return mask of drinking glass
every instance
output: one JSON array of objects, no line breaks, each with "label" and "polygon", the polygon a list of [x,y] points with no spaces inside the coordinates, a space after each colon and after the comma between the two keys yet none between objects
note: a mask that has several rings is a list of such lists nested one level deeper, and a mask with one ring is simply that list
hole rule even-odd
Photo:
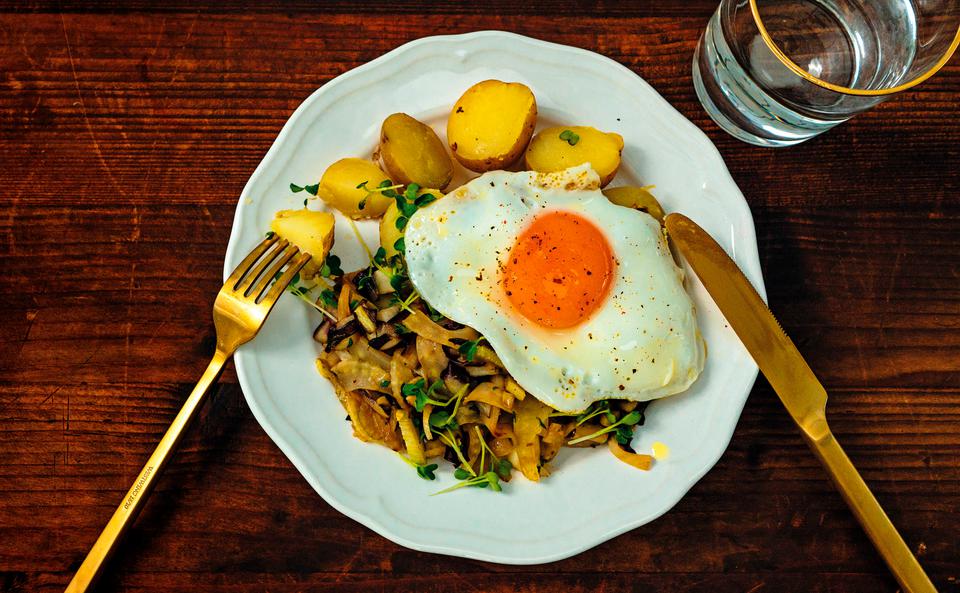
[{"label": "drinking glass", "polygon": [[695,90],[708,115],[724,130],[745,142],[765,146],[787,146],[800,143],[874,106],[894,94],[917,85],[936,73],[950,58],[960,42],[960,0],[722,0],[699,41],[692,66]]}]

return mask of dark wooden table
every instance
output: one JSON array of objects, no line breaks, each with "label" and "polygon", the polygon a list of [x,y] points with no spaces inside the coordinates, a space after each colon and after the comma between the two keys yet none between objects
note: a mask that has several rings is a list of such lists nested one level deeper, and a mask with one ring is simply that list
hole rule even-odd
[{"label": "dark wooden table", "polygon": [[[238,193],[293,109],[319,85],[397,46],[424,35],[496,28],[596,50],[632,68],[714,140],[754,211],[770,302],[830,392],[829,415],[837,436],[942,592],[960,590],[960,59],[932,80],[800,147],[778,150],[751,147],[726,136],[708,119],[695,98],[690,77],[691,51],[717,0],[675,0],[627,9],[614,2],[503,3],[482,8],[451,2],[311,2],[257,9],[237,2],[200,9],[185,0],[159,11],[145,1],[91,11],[66,1],[0,2],[0,579],[0,591],[61,591],[206,364],[213,338],[210,314]],[[513,591],[894,592],[897,586],[798,435],[766,381],[758,379],[730,447],[719,463],[671,512],[652,523],[571,559],[544,566],[510,567],[419,553],[399,547],[334,511],[316,495],[253,419],[229,370],[101,583],[100,591]]]}]

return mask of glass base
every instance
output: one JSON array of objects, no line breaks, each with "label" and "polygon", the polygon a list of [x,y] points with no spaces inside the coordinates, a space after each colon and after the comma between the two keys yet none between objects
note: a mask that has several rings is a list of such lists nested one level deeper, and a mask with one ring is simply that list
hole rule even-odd
[{"label": "glass base", "polygon": [[840,123],[844,119],[821,119],[802,114],[775,99],[756,83],[737,61],[722,34],[718,10],[711,19],[697,46],[692,65],[693,82],[698,98],[711,119],[726,132],[742,141],[759,146],[782,147],[795,145],[826,131]]},{"label": "glass base", "polygon": [[695,52],[693,67],[693,79],[695,91],[700,102],[707,114],[719,127],[732,136],[744,142],[754,145],[774,148],[791,146],[801,143],[812,136],[796,139],[780,139],[760,136],[750,133],[739,127],[725,115],[712,100],[704,85],[698,64],[698,57]]}]

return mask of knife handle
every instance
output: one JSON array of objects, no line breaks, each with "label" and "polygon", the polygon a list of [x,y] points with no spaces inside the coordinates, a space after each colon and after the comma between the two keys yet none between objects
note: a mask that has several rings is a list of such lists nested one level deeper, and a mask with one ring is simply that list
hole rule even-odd
[{"label": "knife handle", "polygon": [[937,593],[934,586],[903,539],[831,432],[827,429],[815,438],[805,431],[804,437],[810,447],[826,469],[835,485],[893,574],[905,593]]}]

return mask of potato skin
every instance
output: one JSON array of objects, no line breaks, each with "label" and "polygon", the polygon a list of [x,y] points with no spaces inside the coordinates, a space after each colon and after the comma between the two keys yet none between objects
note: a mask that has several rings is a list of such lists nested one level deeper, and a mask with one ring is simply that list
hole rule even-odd
[{"label": "potato skin", "polygon": [[509,83],[496,80],[487,80],[478,83],[467,89],[454,105],[447,123],[447,139],[454,157],[466,168],[476,172],[484,172],[507,167],[517,161],[530,141],[536,124],[537,112],[536,100],[531,90],[521,83]]},{"label": "potato skin", "polygon": [[640,210],[649,214],[663,224],[665,213],[662,207],[658,201],[646,188],[631,186],[621,186],[623,187],[608,188],[601,191],[612,203],[629,208]]},{"label": "potato skin", "polygon": [[[392,201],[378,192],[370,192],[356,186],[366,181],[366,188],[375,189],[382,182],[389,179],[375,162],[357,158],[344,158],[329,166],[321,178],[318,194],[329,206],[338,210],[348,217],[355,219],[380,217]],[[363,201],[363,208],[359,207]]]},{"label": "potato skin", "polygon": [[[601,186],[608,184],[615,176],[620,164],[620,157],[624,145],[623,139],[619,134],[600,131],[594,128],[585,126],[559,126],[542,130],[532,139],[525,153],[525,165],[530,170],[547,173],[558,171],[589,162],[601,178]],[[580,137],[573,146],[566,140],[559,137],[568,130]]]},{"label": "potato skin", "polygon": [[453,175],[453,163],[443,143],[429,126],[404,113],[395,113],[386,118],[382,124],[380,138],[379,153],[387,172],[395,183],[409,184],[415,183],[423,187],[435,187],[443,189],[448,185]]},{"label": "potato skin", "polygon": [[385,250],[387,259],[393,257],[397,252],[394,246],[395,242],[400,238],[404,236],[404,231],[396,228],[396,221],[399,217],[399,211],[395,202],[390,204],[380,221],[379,228],[380,245]]},{"label": "potato skin", "polygon": [[[388,207],[380,221],[379,230],[380,244],[384,249],[388,260],[398,253],[394,246],[396,241],[405,235],[403,230],[397,229],[396,222],[400,215],[396,202],[394,200]],[[418,192],[418,196],[426,194],[432,194],[438,199],[443,198],[443,193],[434,189],[423,188]]]}]

